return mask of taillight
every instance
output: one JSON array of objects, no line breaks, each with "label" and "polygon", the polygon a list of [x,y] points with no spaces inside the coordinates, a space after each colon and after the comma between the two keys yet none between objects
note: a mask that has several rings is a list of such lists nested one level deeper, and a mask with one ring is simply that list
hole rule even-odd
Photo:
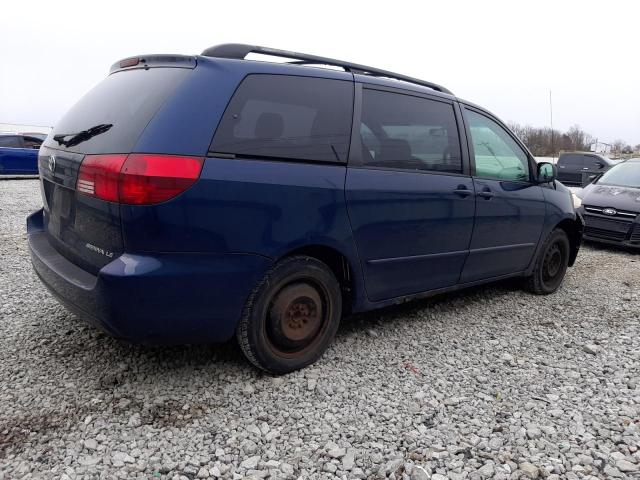
[{"label": "taillight", "polygon": [[121,169],[128,155],[88,155],[83,160],[78,174],[77,183],[77,191],[83,194],[93,196],[111,202],[119,202],[119,182]]},{"label": "taillight", "polygon": [[93,196],[107,201],[138,205],[148,205],[164,202],[182,193],[194,184],[199,178],[204,158],[153,154],[141,154],[121,155],[87,155],[81,164],[77,182],[77,193]]},{"label": "taillight", "polygon": [[183,157],[148,154],[131,154],[125,162],[121,170],[120,201],[126,204],[153,204],[162,202],[177,196],[194,184],[199,177],[203,162],[203,158],[193,157]]}]

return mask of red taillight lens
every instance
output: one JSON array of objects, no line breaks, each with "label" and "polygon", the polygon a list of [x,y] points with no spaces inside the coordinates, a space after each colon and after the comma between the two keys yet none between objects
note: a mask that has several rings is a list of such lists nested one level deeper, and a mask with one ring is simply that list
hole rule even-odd
[{"label": "red taillight lens", "polygon": [[203,162],[203,158],[146,154],[132,154],[127,159],[122,168],[122,176],[120,186],[120,202],[127,204],[155,204],[171,199],[189,188],[199,177]]},{"label": "red taillight lens", "polygon": [[108,201],[139,205],[157,204],[175,197],[193,185],[199,177],[203,164],[204,158],[153,154],[133,154],[129,155],[87,155],[81,165],[77,183],[77,193],[89,195]]},{"label": "red taillight lens", "polygon": [[87,155],[82,162],[78,175],[77,184],[77,191],[83,194],[93,196],[111,202],[119,202],[119,182],[121,169],[127,158],[126,154],[122,155]]}]

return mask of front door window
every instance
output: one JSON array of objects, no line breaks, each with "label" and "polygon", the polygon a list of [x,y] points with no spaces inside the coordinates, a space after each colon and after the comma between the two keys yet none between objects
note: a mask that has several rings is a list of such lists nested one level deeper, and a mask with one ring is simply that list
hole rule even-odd
[{"label": "front door window", "polygon": [[497,180],[530,181],[530,174],[527,154],[507,132],[498,123],[483,115],[470,110],[466,110],[473,144],[475,163],[475,172],[477,177]]}]

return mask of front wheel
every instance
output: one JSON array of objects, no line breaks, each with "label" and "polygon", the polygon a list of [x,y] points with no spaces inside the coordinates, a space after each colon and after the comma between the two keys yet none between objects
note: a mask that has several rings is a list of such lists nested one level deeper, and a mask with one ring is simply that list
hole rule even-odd
[{"label": "front wheel", "polygon": [[536,294],[543,295],[554,293],[560,286],[564,278],[568,266],[570,251],[570,243],[566,232],[559,228],[555,228],[547,238],[541,249],[536,259],[532,275],[526,279],[525,288],[531,292]]},{"label": "front wheel", "polygon": [[323,263],[311,257],[303,256],[293,256],[278,262],[265,276],[251,293],[236,331],[238,342],[248,360],[256,366],[272,374],[284,374],[304,367],[316,361],[325,351],[335,336],[340,321],[342,310],[342,299],[339,283],[332,271]]}]

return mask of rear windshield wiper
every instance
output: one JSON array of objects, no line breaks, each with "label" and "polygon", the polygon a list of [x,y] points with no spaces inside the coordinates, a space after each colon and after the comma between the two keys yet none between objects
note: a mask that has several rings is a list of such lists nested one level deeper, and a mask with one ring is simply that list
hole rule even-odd
[{"label": "rear windshield wiper", "polygon": [[[100,124],[83,131],[75,133],[54,135],[53,140],[59,144],[67,147],[71,147],[88,140],[93,137],[108,131],[114,124]],[[70,137],[66,141],[66,137]]]}]

